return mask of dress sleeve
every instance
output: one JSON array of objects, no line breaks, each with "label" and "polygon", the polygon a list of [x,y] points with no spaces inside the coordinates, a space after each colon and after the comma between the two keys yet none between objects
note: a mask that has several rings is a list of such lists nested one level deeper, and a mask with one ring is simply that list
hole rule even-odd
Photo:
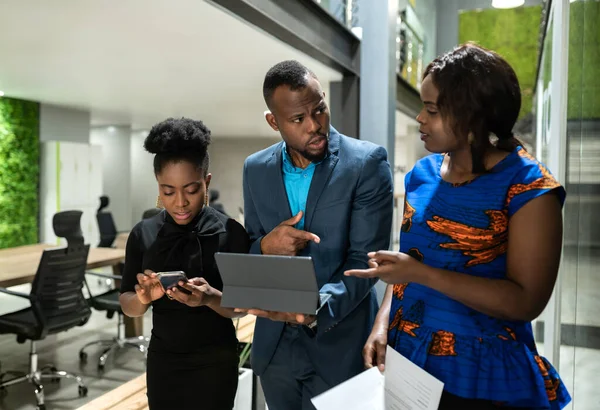
[{"label": "dress sleeve", "polygon": [[544,165],[536,161],[524,162],[523,168],[516,174],[508,188],[507,199],[507,205],[509,217],[515,214],[520,208],[533,199],[542,195],[552,192],[556,194],[562,206],[565,200],[566,194],[565,190]]},{"label": "dress sleeve", "polygon": [[123,278],[121,282],[120,293],[131,292],[135,292],[135,286],[138,282],[136,276],[137,274],[142,272],[142,262],[143,258],[142,243],[140,236],[140,229],[139,225],[136,225],[131,232],[128,238],[126,246],[125,262],[122,274]]},{"label": "dress sleeve", "polygon": [[250,249],[250,239],[248,234],[242,225],[233,219],[229,219],[226,225],[227,235],[227,239],[225,245],[222,250],[223,252],[240,253],[248,253]]}]

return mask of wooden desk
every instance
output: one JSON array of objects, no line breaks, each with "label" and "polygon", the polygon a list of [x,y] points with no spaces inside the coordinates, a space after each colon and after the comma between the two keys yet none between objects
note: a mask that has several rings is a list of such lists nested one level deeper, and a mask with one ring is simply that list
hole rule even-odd
[{"label": "wooden desk", "polygon": [[234,319],[234,324],[236,327],[236,335],[240,343],[252,343],[253,339],[255,324],[256,320],[256,316],[247,315],[239,319]]},{"label": "wooden desk", "polygon": [[[44,244],[35,244],[0,250],[0,287],[8,287],[32,282],[35,276],[44,249],[50,249],[56,247],[56,245]],[[124,259],[125,253],[124,249],[101,248],[90,248],[87,263],[87,269],[92,269],[107,266],[115,266]]]},{"label": "wooden desk", "polygon": [[146,373],[143,374],[128,382],[102,395],[77,409],[79,410],[146,410],[148,407],[146,392]]},{"label": "wooden desk", "polygon": [[124,249],[126,248],[126,244],[129,236],[129,232],[125,232],[117,235],[117,236],[114,243],[114,247],[118,249]]},{"label": "wooden desk", "polygon": [[[35,276],[44,249],[50,249],[56,247],[56,245],[46,244],[35,244],[11,248],[0,249],[0,287],[8,287],[32,282]],[[125,256],[125,249],[103,248],[95,248],[90,248],[86,268],[91,269],[108,266],[113,266],[113,274],[120,274],[119,270],[114,268],[118,263],[123,261]],[[131,318],[125,317],[125,329],[126,337],[133,337],[143,335],[143,318]]]}]

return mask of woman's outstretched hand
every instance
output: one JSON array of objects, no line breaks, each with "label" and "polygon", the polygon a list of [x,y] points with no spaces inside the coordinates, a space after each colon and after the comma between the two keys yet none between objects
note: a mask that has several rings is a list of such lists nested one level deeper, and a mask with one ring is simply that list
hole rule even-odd
[{"label": "woman's outstretched hand", "polygon": [[364,278],[378,278],[389,284],[396,284],[400,283],[413,282],[418,278],[419,272],[424,266],[422,263],[405,253],[386,251],[369,252],[368,269],[354,269],[343,272],[347,276],[352,276]]}]

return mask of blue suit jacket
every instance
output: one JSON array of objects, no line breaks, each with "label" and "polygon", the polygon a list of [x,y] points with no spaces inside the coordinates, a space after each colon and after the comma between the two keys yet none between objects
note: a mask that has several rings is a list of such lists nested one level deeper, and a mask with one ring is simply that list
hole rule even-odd
[{"label": "blue suit jacket", "polygon": [[[308,195],[305,216],[305,229],[319,236],[322,241],[318,244],[311,242],[300,254],[312,256],[316,272],[317,281],[322,293],[333,295],[318,314],[318,329],[316,337],[309,337],[307,333],[300,332],[309,356],[319,375],[330,385],[335,385],[361,372],[364,368],[361,352],[371,329],[378,308],[374,286],[377,281],[343,276],[346,269],[367,268],[368,252],[388,248],[392,221],[393,205],[392,177],[385,149],[372,143],[343,136],[331,127],[328,156],[316,167]],[[282,141],[247,158],[245,162],[243,180],[245,225],[252,241],[251,252],[259,254],[261,238],[283,221],[292,217],[284,184],[282,170]],[[279,342],[284,323],[258,318],[256,325],[252,350],[252,368],[260,376],[267,367]]]}]

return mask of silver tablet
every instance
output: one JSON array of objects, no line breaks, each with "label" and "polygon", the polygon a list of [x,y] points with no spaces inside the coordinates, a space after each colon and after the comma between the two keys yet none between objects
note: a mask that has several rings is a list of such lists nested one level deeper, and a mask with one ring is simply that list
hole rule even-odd
[{"label": "silver tablet", "polygon": [[262,255],[229,253],[216,253],[215,257],[223,283],[223,294],[221,303],[222,307],[249,309],[253,308],[271,311],[308,314],[315,315],[331,295],[319,293],[313,262],[311,257]]}]

